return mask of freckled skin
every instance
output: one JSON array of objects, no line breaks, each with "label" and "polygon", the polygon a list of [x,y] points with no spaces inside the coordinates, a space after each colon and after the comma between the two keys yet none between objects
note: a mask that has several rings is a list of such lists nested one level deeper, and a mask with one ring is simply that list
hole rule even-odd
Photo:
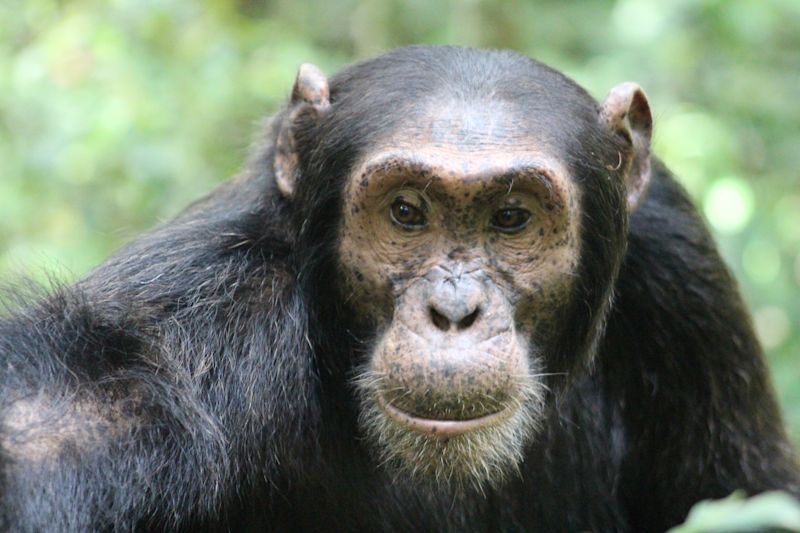
[{"label": "freckled skin", "polygon": [[[546,143],[502,123],[502,112],[483,115],[471,110],[466,117],[461,110],[450,117],[444,112],[432,115],[430,124],[418,121],[379,143],[353,172],[344,192],[344,205],[355,206],[345,212],[340,234],[340,268],[345,289],[362,321],[376,325],[383,333],[369,359],[369,370],[382,380],[382,398],[406,413],[426,418],[464,420],[505,409],[523,388],[531,386],[531,368],[540,365],[529,356],[537,351],[528,343],[548,337],[555,309],[567,301],[579,256],[579,195],[566,170]],[[455,280],[454,285],[474,278],[480,287],[477,320],[463,331],[442,331],[431,317],[431,286],[437,276]],[[507,234],[492,227],[493,215],[508,206],[526,210],[531,220],[519,231]],[[398,198],[425,213],[426,227],[409,230],[392,219],[391,206]]]}]

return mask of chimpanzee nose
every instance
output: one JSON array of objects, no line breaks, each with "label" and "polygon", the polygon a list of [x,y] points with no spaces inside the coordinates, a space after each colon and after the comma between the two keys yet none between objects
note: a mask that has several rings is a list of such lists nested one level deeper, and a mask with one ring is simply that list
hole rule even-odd
[{"label": "chimpanzee nose", "polygon": [[458,280],[449,279],[441,280],[435,284],[430,295],[429,304],[430,318],[434,325],[442,331],[461,330],[469,328],[476,320],[480,314],[484,296],[483,288],[477,280],[469,278],[463,278]]}]

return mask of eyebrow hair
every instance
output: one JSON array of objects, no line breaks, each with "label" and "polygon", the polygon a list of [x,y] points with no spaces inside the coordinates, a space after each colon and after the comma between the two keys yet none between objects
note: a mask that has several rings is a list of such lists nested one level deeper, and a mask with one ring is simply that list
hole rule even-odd
[{"label": "eyebrow hair", "polygon": [[[497,167],[494,172],[488,167],[468,176],[468,179],[488,179],[495,182],[501,182],[508,179],[509,185],[508,194],[512,191],[515,179],[522,177],[527,178],[535,178],[547,191],[551,197],[558,199],[560,195],[555,192],[554,182],[564,173],[557,171],[545,161],[531,158],[527,159],[522,158],[509,167]],[[427,175],[434,176],[448,170],[446,167],[431,163],[428,159],[419,157],[410,152],[390,152],[373,157],[365,163],[361,174],[366,177],[379,173],[389,173],[395,170],[403,169],[412,173],[418,177]]]}]

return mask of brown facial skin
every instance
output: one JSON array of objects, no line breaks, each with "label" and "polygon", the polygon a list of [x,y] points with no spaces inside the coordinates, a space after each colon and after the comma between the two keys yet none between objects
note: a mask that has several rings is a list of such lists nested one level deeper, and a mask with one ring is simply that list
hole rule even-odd
[{"label": "brown facial skin", "polygon": [[443,110],[430,114],[430,122],[415,121],[392,138],[381,140],[352,175],[345,191],[345,210],[339,254],[346,295],[361,319],[382,332],[357,384],[363,399],[362,423],[379,445],[382,458],[402,471],[448,481],[495,482],[517,463],[541,413],[544,392],[534,340],[547,329],[555,308],[568,297],[579,253],[579,197],[565,169],[544,143],[513,127],[513,117],[502,109],[461,111]]}]

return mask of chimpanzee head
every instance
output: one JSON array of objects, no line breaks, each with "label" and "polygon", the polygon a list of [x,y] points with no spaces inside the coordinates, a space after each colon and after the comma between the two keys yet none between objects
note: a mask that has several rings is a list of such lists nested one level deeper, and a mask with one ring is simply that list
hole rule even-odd
[{"label": "chimpanzee head", "polygon": [[355,389],[360,398],[362,427],[383,462],[398,474],[456,484],[497,483],[518,464],[548,405],[590,361],[602,327],[626,243],[628,213],[637,206],[648,184],[651,119],[646,97],[638,86],[629,82],[613,89],[601,106],[570,79],[528,58],[507,52],[411,47],[352,66],[329,81],[311,65],[301,67],[276,142],[275,170],[277,186],[293,207],[299,238],[308,249],[330,242],[334,291],[341,304],[341,325],[356,323],[373,334],[368,351],[356,365]]}]

